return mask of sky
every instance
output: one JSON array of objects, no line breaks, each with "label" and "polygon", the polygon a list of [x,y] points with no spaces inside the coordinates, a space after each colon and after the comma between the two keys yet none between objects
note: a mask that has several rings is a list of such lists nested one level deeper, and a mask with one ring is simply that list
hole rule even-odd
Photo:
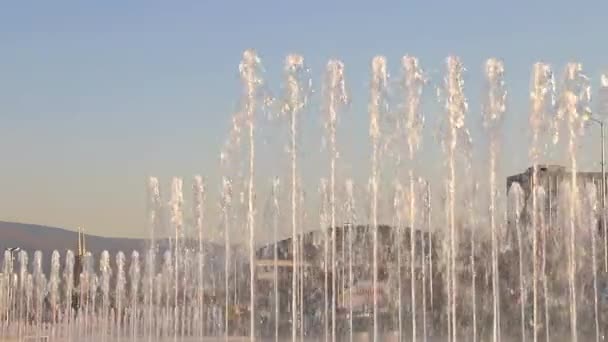
[{"label": "sky", "polygon": [[[376,55],[386,55],[391,72],[398,73],[399,59],[405,54],[416,55],[435,81],[441,80],[447,55],[459,55],[467,68],[466,89],[470,97],[469,124],[476,142],[484,143],[479,128],[479,98],[482,91],[482,65],[489,56],[504,59],[510,104],[502,131],[504,146],[501,169],[504,174],[520,172],[527,167],[527,136],[529,74],[533,63],[541,60],[551,63],[558,74],[568,61],[580,61],[596,86],[601,72],[608,70],[605,22],[608,2],[562,1],[339,1],[313,0],[296,2],[276,1],[109,1],[95,2],[45,2],[23,1],[3,3],[0,13],[0,219],[70,228],[85,227],[89,233],[110,236],[144,236],[146,232],[146,177],[157,176],[166,190],[173,175],[189,179],[196,174],[206,175],[212,188],[219,188],[218,154],[229,132],[231,114],[236,110],[241,92],[237,69],[244,49],[254,48],[264,63],[266,82],[280,93],[282,68],[286,54],[302,53],[319,90],[325,63],[333,57],[345,62],[347,83],[352,101],[339,129],[342,171],[363,179],[369,170],[367,137],[370,61]],[[301,171],[315,178],[323,173],[314,161],[321,134],[313,129],[299,141],[307,150]],[[590,168],[597,168],[598,134],[592,130],[581,144],[581,160]],[[422,171],[432,173],[442,165],[439,156],[421,156]],[[260,164],[260,183],[268,183],[274,164]],[[307,110],[311,127],[322,126],[318,108]],[[430,131],[440,114],[432,111],[426,115]],[[270,138],[268,151],[276,151],[277,138]]]}]

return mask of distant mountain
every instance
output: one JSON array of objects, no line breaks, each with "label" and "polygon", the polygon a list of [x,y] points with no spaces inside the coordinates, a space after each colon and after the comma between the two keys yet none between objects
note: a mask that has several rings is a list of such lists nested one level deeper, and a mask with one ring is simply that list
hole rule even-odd
[{"label": "distant mountain", "polygon": [[[27,252],[31,263],[35,251],[41,251],[43,255],[43,267],[47,272],[50,265],[51,255],[55,249],[61,254],[61,263],[63,264],[67,250],[77,251],[78,245],[78,233],[60,228],[39,225],[0,221],[0,259],[2,259],[6,249],[18,247]],[[147,239],[117,238],[104,237],[86,234],[86,249],[93,254],[97,268],[99,258],[101,253],[105,250],[109,251],[112,264],[114,264],[116,254],[121,250],[129,261],[132,251],[138,251],[140,255],[140,262],[143,267]],[[212,269],[219,270],[223,269],[225,248],[221,245],[205,241],[206,264]],[[199,245],[196,241],[189,241],[185,244],[193,247]],[[162,255],[158,255],[156,260],[159,265],[162,260]],[[167,241],[161,242],[160,246],[168,246]],[[233,253],[238,250],[233,249]]]},{"label": "distant mountain", "polygon": [[[76,251],[78,246],[77,243],[77,232],[67,230],[59,228],[39,225],[0,221],[0,252],[8,248],[17,247],[27,251],[30,254],[37,250],[41,251],[45,257],[50,257],[51,253],[55,250],[59,251],[63,256],[68,249]],[[134,250],[140,251],[144,248],[146,240],[142,239],[122,238],[110,238],[86,234],[86,244],[87,250],[96,255],[107,249],[112,254],[122,251],[128,255]]]}]

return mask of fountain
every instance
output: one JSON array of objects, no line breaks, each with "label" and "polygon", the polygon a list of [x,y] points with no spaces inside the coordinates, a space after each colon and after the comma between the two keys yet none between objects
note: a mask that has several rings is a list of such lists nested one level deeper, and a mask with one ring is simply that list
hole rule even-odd
[{"label": "fountain", "polygon": [[[281,97],[275,98],[265,82],[261,59],[254,50],[246,50],[239,66],[242,96],[228,140],[221,152],[221,184],[213,184],[198,175],[191,178],[192,197],[184,197],[184,179],[172,178],[168,199],[163,196],[158,178],[151,177],[147,182],[149,236],[142,251],[90,254],[80,236],[78,250],[44,256],[38,251],[4,251],[0,279],[0,339],[48,338],[59,341],[290,341],[552,341],[603,340],[608,332],[608,247],[604,219],[602,182],[593,174],[580,171],[580,143],[584,130],[584,116],[591,112],[590,82],[579,63],[569,63],[557,85],[552,67],[542,62],[533,65],[530,89],[528,157],[531,167],[523,174],[509,177],[507,191],[503,192],[500,163],[506,157],[499,146],[518,136],[507,135],[503,125],[508,103],[504,61],[491,57],[485,64],[482,108],[470,108],[465,89],[465,66],[456,55],[446,58],[444,79],[433,80],[415,56],[402,57],[399,82],[391,82],[389,61],[383,55],[372,58],[369,91],[369,164],[354,166],[369,175],[368,184],[346,170],[340,152],[349,150],[341,138],[340,119],[352,110],[343,62],[333,59],[326,64],[321,91],[322,106],[316,107],[311,71],[300,54],[286,56]],[[318,111],[324,124],[325,162],[311,166],[302,153],[308,116]],[[283,131],[286,156],[276,155],[277,166],[267,164],[259,136],[269,118]],[[435,176],[425,167],[427,119],[440,121],[441,176]],[[479,146],[483,160],[478,162],[468,125],[475,112],[480,112],[487,143]],[[549,165],[557,153],[567,161],[566,168]],[[321,170],[321,179],[308,180],[310,168]],[[601,91],[608,87],[603,74]],[[429,99],[439,100],[439,109]],[[436,85],[437,97],[429,90]]]}]

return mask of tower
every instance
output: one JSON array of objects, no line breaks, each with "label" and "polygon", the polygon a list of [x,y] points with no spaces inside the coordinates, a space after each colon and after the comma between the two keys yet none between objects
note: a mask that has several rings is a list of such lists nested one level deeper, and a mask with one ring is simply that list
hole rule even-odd
[{"label": "tower", "polygon": [[77,230],[77,248],[74,265],[73,276],[74,292],[72,301],[74,310],[79,308],[80,297],[79,294],[80,277],[83,269],[84,258],[86,253],[86,243],[85,236],[84,232],[82,228],[78,227]]},{"label": "tower", "polygon": [[84,232],[82,228],[78,227],[78,239],[77,252],[75,257],[74,274],[74,285],[77,286],[79,282],[81,273],[83,269],[84,257],[86,253],[86,243],[85,236]]}]

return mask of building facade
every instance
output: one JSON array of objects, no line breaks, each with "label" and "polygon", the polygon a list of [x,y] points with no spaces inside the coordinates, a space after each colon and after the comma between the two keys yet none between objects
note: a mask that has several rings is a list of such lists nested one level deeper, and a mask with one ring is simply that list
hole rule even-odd
[{"label": "building facade", "polygon": [[[558,165],[538,165],[535,173],[534,167],[530,167],[522,173],[507,177],[506,181],[507,193],[511,193],[513,184],[517,183],[521,187],[523,194],[523,203],[521,203],[521,212],[519,213],[522,223],[529,222],[529,215],[531,211],[532,199],[532,189],[534,185],[543,189],[545,196],[543,203],[537,204],[538,208],[543,209],[544,215],[545,223],[550,224],[553,220],[558,219],[557,214],[559,210],[559,201],[565,186],[569,189],[572,179],[572,173],[566,167]],[[587,185],[591,184],[595,185],[598,208],[598,222],[602,219],[599,211],[602,201],[602,172],[586,172],[580,171],[576,173],[576,178],[579,191],[585,191]],[[513,206],[512,201],[508,201],[508,206]],[[537,179],[533,179],[536,175]]]},{"label": "building facade", "polygon": [[[274,318],[278,309],[280,330],[286,332],[291,329],[294,269],[296,276],[296,294],[297,308],[304,311],[296,314],[299,326],[305,331],[323,331],[323,323],[331,320],[334,307],[338,329],[345,328],[351,313],[358,329],[365,329],[371,327],[374,288],[377,296],[379,314],[383,326],[395,328],[398,308],[396,298],[403,297],[403,312],[411,312],[409,299],[411,294],[411,230],[405,227],[400,231],[393,227],[382,225],[377,228],[377,261],[375,269],[377,273],[374,284],[373,245],[373,229],[369,226],[346,225],[325,231],[315,231],[301,234],[294,240],[290,238],[270,244],[258,250],[256,257],[256,273],[257,309],[263,323],[267,321],[269,332],[274,325]],[[416,293],[434,293],[437,297],[441,297],[441,280],[437,264],[438,246],[431,233],[414,230],[414,256]],[[439,308],[441,298],[429,301]],[[426,311],[430,318],[432,310],[430,304]],[[417,315],[421,315],[422,307],[417,307]],[[296,260],[294,264],[294,244],[296,249]],[[325,318],[326,306],[329,317]],[[400,289],[403,295],[396,295]]]}]

